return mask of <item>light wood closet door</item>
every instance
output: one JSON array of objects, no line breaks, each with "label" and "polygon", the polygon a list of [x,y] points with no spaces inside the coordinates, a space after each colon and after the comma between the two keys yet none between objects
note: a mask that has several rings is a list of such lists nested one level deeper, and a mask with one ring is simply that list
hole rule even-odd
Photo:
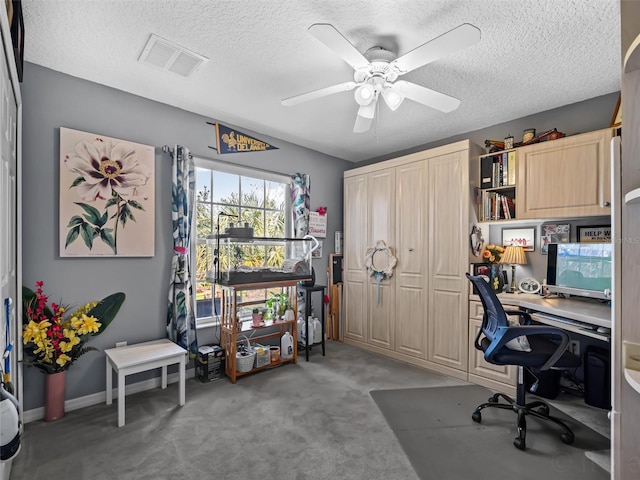
[{"label": "light wood closet door", "polygon": [[344,305],[344,337],[360,341],[365,341],[367,337],[366,323],[367,315],[367,301],[368,279],[364,265],[364,253],[368,240],[368,215],[367,174],[354,177],[349,177],[344,179],[344,247],[343,270]]},{"label": "light wood closet door", "polygon": [[464,275],[467,268],[467,258],[469,231],[469,177],[468,152],[461,151],[428,159],[428,192],[429,200],[428,243],[429,253],[428,274],[430,279],[428,313],[428,359],[436,363],[460,370],[467,371],[468,347],[468,281]]},{"label": "light wood closet door", "polygon": [[611,129],[606,129],[524,147],[518,150],[517,219],[534,218],[573,217],[603,215],[611,215],[610,154]]},{"label": "light wood closet door", "polygon": [[[396,256],[395,233],[395,168],[389,168],[368,174],[369,208],[369,236],[368,247],[373,247],[378,241],[383,240],[392,250]],[[382,348],[393,349],[394,343],[395,293],[395,277],[378,283],[374,278],[369,278],[368,301],[369,309],[368,326],[368,343]],[[360,254],[364,257],[365,251]]]},{"label": "light wood closet door", "polygon": [[426,161],[420,161],[396,167],[396,254],[398,261],[395,272],[396,282],[396,301],[395,346],[396,351],[420,358],[425,358],[427,313],[427,294],[426,263],[427,247],[425,239],[427,228],[427,196]]}]

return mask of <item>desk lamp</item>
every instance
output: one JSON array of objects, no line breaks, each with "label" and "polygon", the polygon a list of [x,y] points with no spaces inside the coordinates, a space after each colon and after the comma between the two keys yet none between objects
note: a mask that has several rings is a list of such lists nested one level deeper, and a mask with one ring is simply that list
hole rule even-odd
[{"label": "desk lamp", "polygon": [[507,246],[500,260],[500,263],[505,264],[511,264],[512,272],[511,280],[510,293],[517,293],[516,278],[516,265],[526,264],[527,262],[524,250],[522,246],[510,245],[512,246]]}]

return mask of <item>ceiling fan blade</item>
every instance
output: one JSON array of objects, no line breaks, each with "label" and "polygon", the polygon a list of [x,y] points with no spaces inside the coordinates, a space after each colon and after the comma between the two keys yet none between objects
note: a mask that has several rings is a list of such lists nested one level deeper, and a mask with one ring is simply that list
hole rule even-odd
[{"label": "ceiling fan blade", "polygon": [[471,24],[465,23],[414,49],[391,62],[390,67],[394,68],[401,74],[406,73],[429,63],[479,42],[481,37],[481,33],[479,29]]},{"label": "ceiling fan blade", "polygon": [[333,94],[351,90],[357,86],[357,83],[351,81],[327,87],[309,92],[284,99],[280,102],[284,106],[293,106],[305,102],[316,99]]},{"label": "ceiling fan blade", "polygon": [[369,66],[370,62],[337,30],[331,24],[312,24],[308,29],[309,33],[327,46],[343,59],[347,63],[355,69],[365,68]]},{"label": "ceiling fan blade", "polygon": [[393,89],[405,97],[409,99],[427,106],[441,111],[445,113],[453,111],[460,105],[461,101],[458,99],[450,96],[407,81],[400,80],[393,83]]}]

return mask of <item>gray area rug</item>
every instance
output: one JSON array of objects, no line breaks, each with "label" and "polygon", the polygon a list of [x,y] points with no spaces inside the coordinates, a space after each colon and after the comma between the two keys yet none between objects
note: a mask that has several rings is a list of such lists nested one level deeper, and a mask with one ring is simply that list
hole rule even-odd
[{"label": "gray area rug", "polygon": [[520,480],[560,479],[601,480],[609,479],[610,474],[584,456],[587,451],[608,449],[610,444],[608,439],[551,407],[551,413],[567,423],[575,434],[575,442],[569,446],[560,441],[560,429],[552,423],[527,416],[527,450],[517,450],[512,443],[516,435],[516,414],[508,410],[486,408],[482,412],[482,424],[472,422],[471,415],[476,406],[488,400],[493,393],[481,386],[469,385],[430,388],[416,388],[393,390],[373,390],[371,395],[395,434],[419,477],[424,480],[496,479],[509,478]]}]

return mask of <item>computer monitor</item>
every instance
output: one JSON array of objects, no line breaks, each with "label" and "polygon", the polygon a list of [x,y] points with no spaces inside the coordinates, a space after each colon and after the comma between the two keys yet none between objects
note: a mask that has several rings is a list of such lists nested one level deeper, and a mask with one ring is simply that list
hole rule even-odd
[{"label": "computer monitor", "polygon": [[612,253],[611,243],[590,243],[566,243],[550,244],[548,251],[547,278],[547,287],[549,292],[603,299],[611,299]]}]

